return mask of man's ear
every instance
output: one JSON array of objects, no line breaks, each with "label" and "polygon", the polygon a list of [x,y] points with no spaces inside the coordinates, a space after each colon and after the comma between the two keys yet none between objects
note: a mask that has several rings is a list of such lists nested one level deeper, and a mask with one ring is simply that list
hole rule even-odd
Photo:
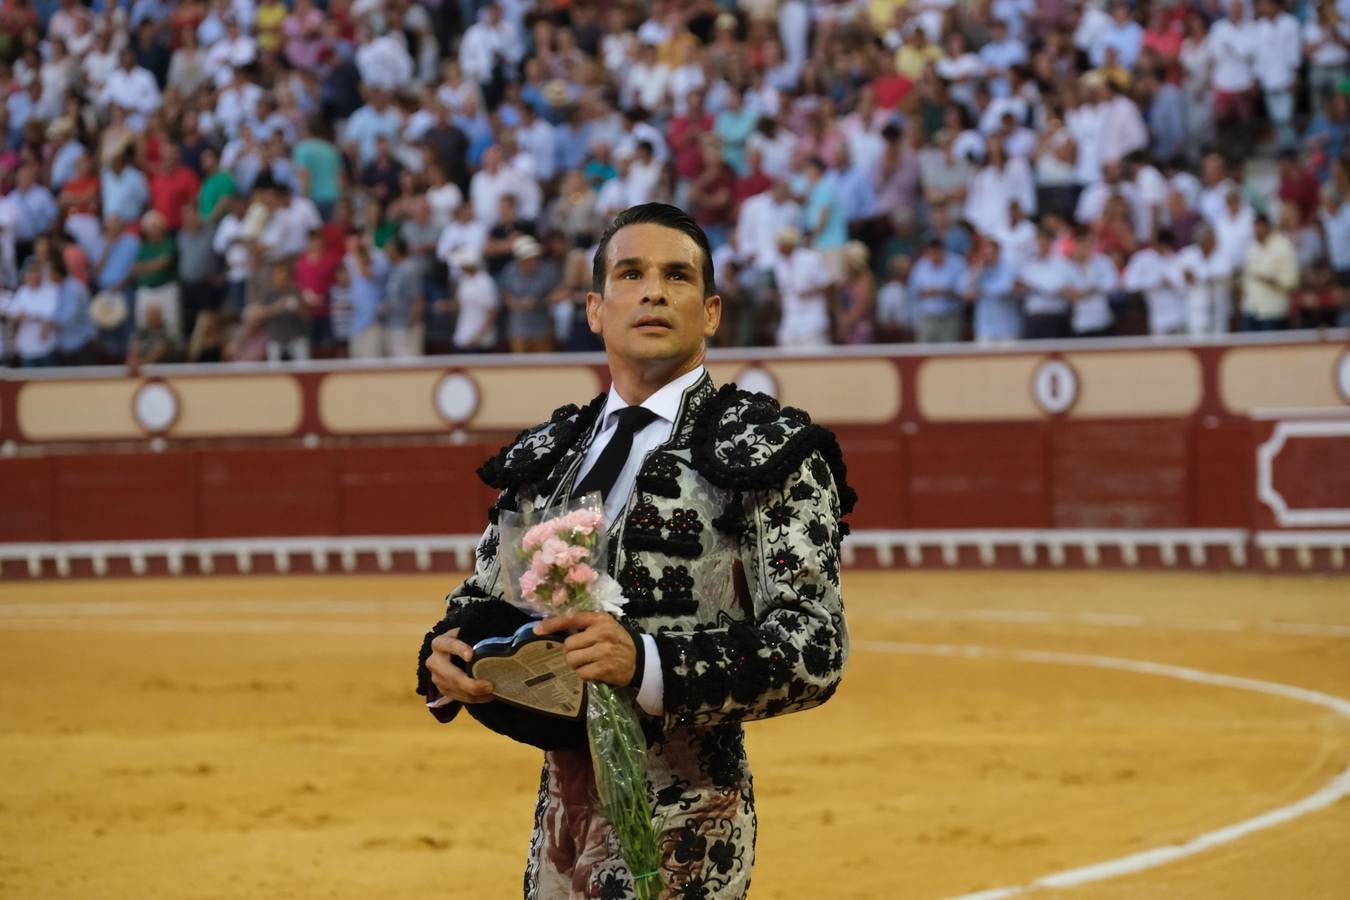
[{"label": "man's ear", "polygon": [[722,298],[717,293],[705,299],[705,321],[704,332],[706,338],[714,336],[719,326],[722,312]]},{"label": "man's ear", "polygon": [[590,290],[586,296],[586,315],[589,328],[593,333],[598,335],[602,334],[602,325],[600,313],[601,305],[604,299],[602,294]]}]

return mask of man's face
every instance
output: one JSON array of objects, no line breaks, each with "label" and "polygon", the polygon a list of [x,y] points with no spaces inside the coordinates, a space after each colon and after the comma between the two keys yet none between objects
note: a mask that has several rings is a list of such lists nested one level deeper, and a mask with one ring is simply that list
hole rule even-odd
[{"label": "man's face", "polygon": [[1264,243],[1270,234],[1270,226],[1265,220],[1257,220],[1254,224],[1254,233],[1258,242]]},{"label": "man's face", "polygon": [[705,298],[702,271],[702,252],[693,239],[678,230],[646,223],[626,226],[613,235],[608,245],[605,263],[607,275],[603,294],[587,294],[587,316],[590,329],[603,337],[612,370],[619,366],[643,368],[654,364],[683,369],[691,368],[703,357],[705,339],[715,334],[721,318],[721,297],[714,295]]}]

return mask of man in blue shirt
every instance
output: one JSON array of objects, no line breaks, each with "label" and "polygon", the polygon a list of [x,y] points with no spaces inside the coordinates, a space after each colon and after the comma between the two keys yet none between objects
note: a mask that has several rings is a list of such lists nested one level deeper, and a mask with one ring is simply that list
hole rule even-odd
[{"label": "man in blue shirt", "polygon": [[354,236],[349,238],[347,255],[344,261],[350,280],[352,310],[350,328],[349,352],[350,358],[381,358],[384,354],[384,318],[387,308],[384,300],[386,277],[390,266],[382,253],[366,246],[360,237]]},{"label": "man in blue shirt", "polygon": [[964,306],[962,291],[966,270],[965,260],[947,251],[941,240],[934,239],[929,241],[924,254],[912,268],[909,283],[909,297],[915,315],[917,340],[922,343],[941,343],[958,342],[962,339],[964,328]]},{"label": "man in blue shirt", "polygon": [[970,258],[970,265],[962,281],[962,292],[966,302],[974,304],[974,340],[979,343],[1014,342],[1021,334],[1021,315],[1015,292],[1015,277],[1012,268],[1003,261],[998,243],[989,238],[980,238]]},{"label": "man in blue shirt", "polygon": [[1071,335],[1071,303],[1065,292],[1069,286],[1070,274],[1067,261],[1054,250],[1055,234],[1043,227],[1037,236],[1037,248],[1035,256],[1023,264],[1017,277],[1023,295],[1024,324],[1023,337],[1028,339],[1065,338]]},{"label": "man in blue shirt", "polygon": [[131,164],[135,150],[129,147],[114,157],[110,165],[105,167],[100,175],[102,208],[105,217],[115,217],[125,222],[139,221],[149,202],[149,190],[148,183],[143,173]]},{"label": "man in blue shirt", "polygon": [[35,164],[29,163],[19,168],[15,187],[11,197],[16,206],[17,220],[15,225],[16,257],[21,260],[29,254],[36,237],[49,231],[56,220],[58,208],[50,190],[44,185],[37,183],[37,172]]},{"label": "man in blue shirt", "polygon": [[344,143],[356,143],[360,165],[364,166],[375,158],[377,138],[383,136],[396,143],[402,124],[402,117],[399,111],[390,105],[388,95],[380,88],[370,87],[368,91],[368,102],[355,111],[348,120],[344,134]]},{"label": "man in blue shirt", "polygon": [[58,255],[54,262],[56,273],[60,278],[56,323],[58,331],[57,342],[57,362],[62,365],[78,365],[92,362],[91,353],[98,329],[90,315],[90,293],[84,283],[68,273]]},{"label": "man in blue shirt", "polygon": [[828,173],[824,161],[814,156],[806,164],[804,218],[805,226],[811,236],[810,247],[825,254],[828,263],[835,274],[840,274],[839,253],[849,240],[846,216],[838,191],[837,178]]},{"label": "man in blue shirt", "polygon": [[47,136],[49,140],[65,140],[53,156],[50,181],[53,189],[59,192],[75,175],[76,160],[87,153],[86,147],[73,137],[73,125],[69,118],[59,118],[48,127]]},{"label": "man in blue shirt", "polygon": [[134,232],[117,215],[110,215],[105,222],[103,238],[103,251],[101,257],[95,261],[96,283],[100,290],[110,290],[125,289],[131,285],[131,277],[140,243]]},{"label": "man in blue shirt", "polygon": [[1109,47],[1116,50],[1121,67],[1127,70],[1133,70],[1142,48],[1143,28],[1131,18],[1129,6],[1122,0],[1118,0],[1112,10],[1113,23],[1105,30],[1089,50],[1090,62],[1094,68],[1102,68],[1106,60],[1106,52]]}]

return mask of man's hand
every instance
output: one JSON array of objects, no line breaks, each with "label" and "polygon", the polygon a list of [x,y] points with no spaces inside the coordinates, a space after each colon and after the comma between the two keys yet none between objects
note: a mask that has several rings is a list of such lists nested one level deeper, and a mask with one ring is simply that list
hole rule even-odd
[{"label": "man's hand", "polygon": [[636,674],[637,652],[629,633],[610,613],[580,612],[546,619],[534,627],[535,633],[541,635],[552,634],[561,631],[576,631],[564,641],[565,662],[585,680],[602,682],[621,687],[631,684]]},{"label": "man's hand", "polygon": [[462,703],[485,703],[492,700],[493,684],[480,679],[474,679],[453,663],[451,657],[459,657],[468,663],[474,654],[471,646],[458,640],[459,628],[454,628],[434,639],[431,645],[432,652],[425,663],[434,684],[443,696]]}]

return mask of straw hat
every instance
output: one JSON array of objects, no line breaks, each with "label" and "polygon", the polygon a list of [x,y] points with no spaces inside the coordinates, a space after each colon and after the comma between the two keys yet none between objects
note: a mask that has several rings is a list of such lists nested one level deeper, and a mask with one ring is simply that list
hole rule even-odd
[{"label": "straw hat", "polygon": [[125,298],[121,292],[110,290],[106,290],[98,293],[92,300],[89,307],[89,313],[94,322],[102,329],[114,329],[123,323],[127,318],[128,310]]},{"label": "straw hat", "polygon": [[524,260],[538,257],[542,252],[542,248],[539,242],[534,238],[527,235],[516,239],[512,246],[512,252],[515,258],[519,260]]}]

